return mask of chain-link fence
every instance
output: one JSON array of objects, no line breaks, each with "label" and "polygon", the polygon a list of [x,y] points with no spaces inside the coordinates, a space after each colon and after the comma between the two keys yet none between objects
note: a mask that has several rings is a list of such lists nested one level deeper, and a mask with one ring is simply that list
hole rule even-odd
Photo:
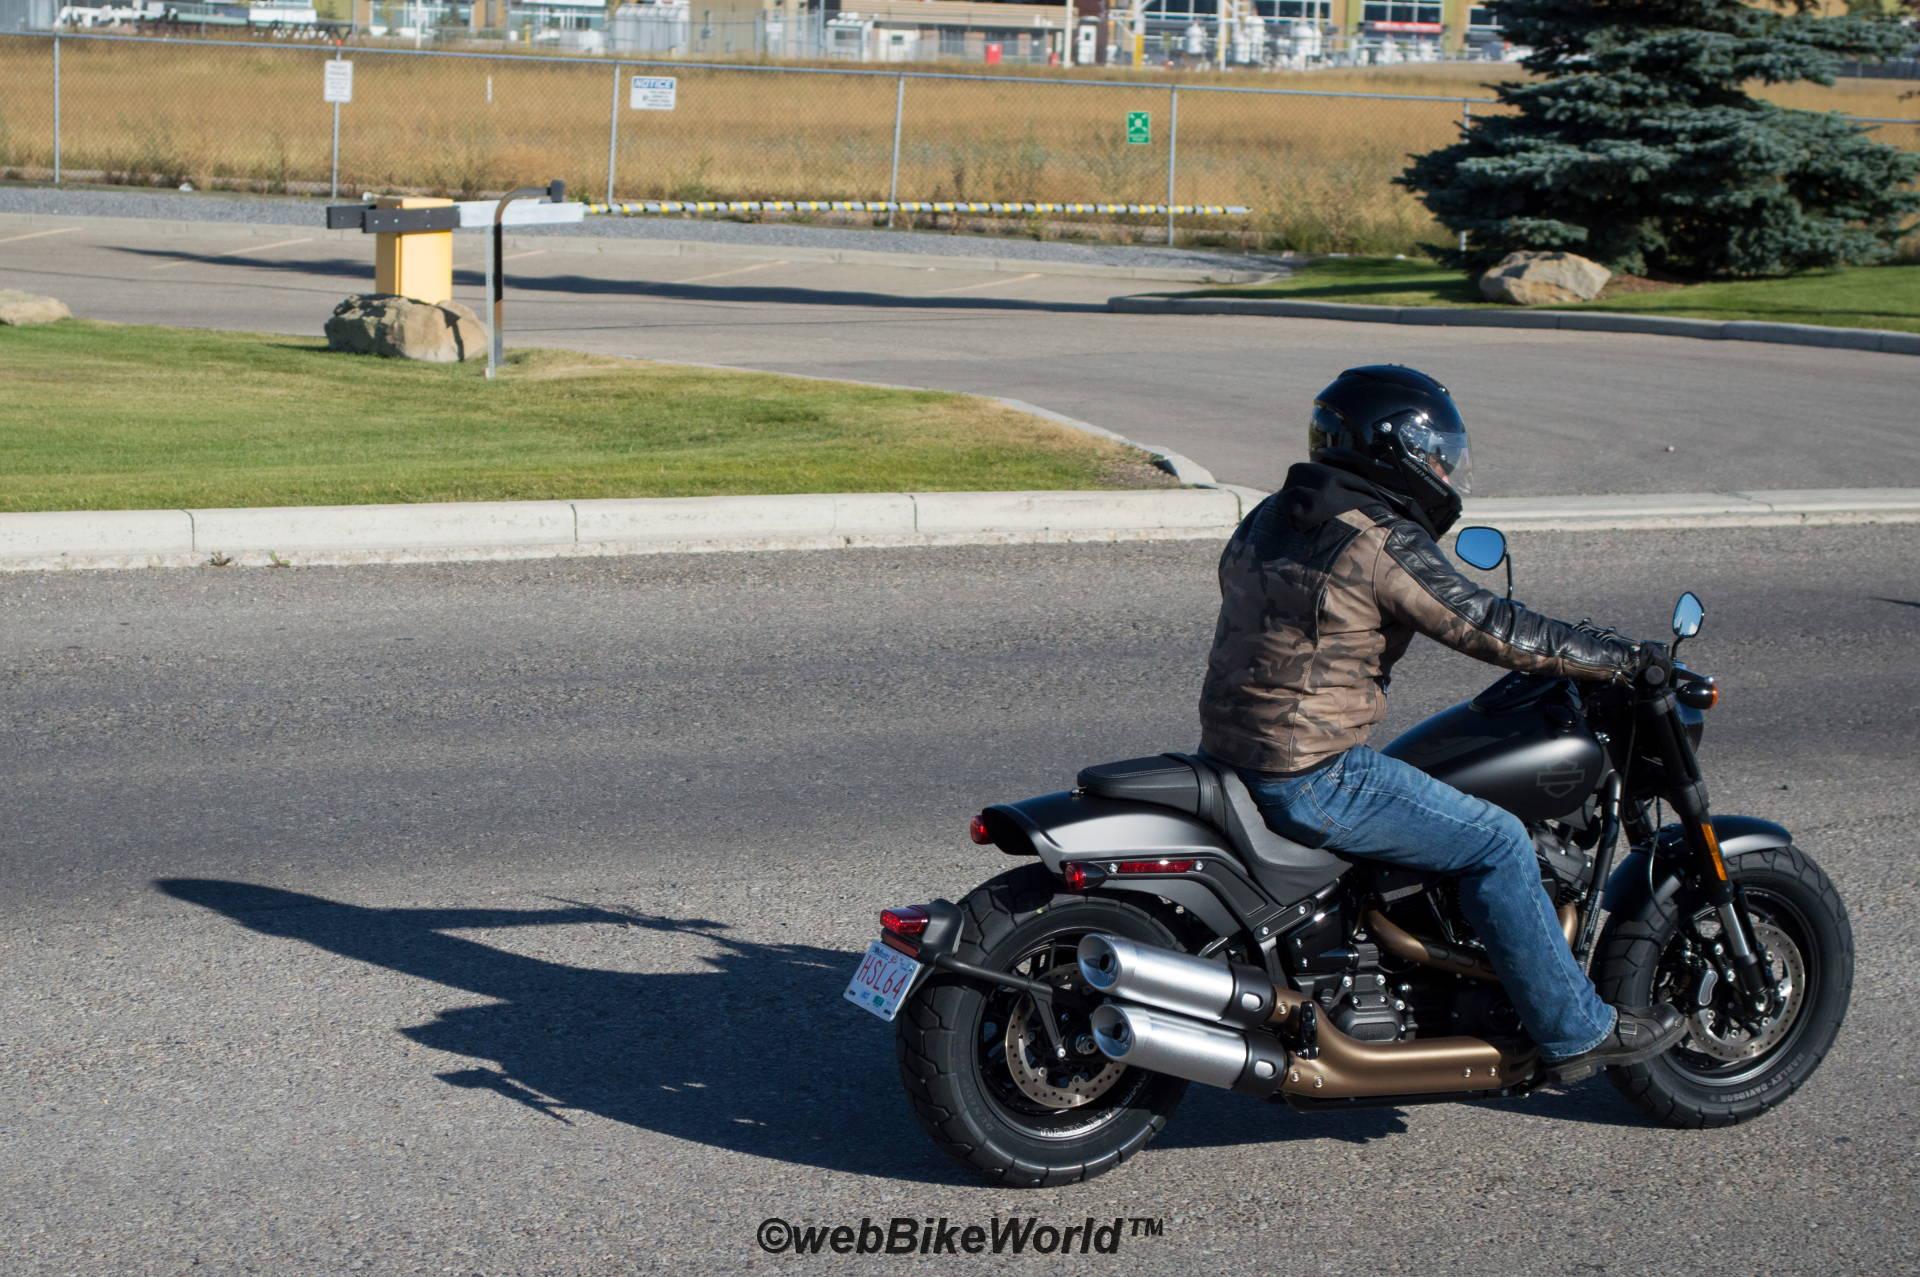
[{"label": "chain-link fence", "polygon": [[[1488,99],[826,67],[801,68],[300,45],[71,36],[0,37],[0,177],[350,195],[366,191],[477,195],[559,176],[579,195],[624,200],[790,199],[1233,204],[1256,210],[1230,228],[1270,246],[1312,251],[1400,252],[1438,233],[1422,206],[1392,182],[1410,156],[1451,141],[1469,114],[1500,109]],[[630,83],[635,76],[675,77],[674,109],[634,109]],[[343,57],[353,62],[352,101],[336,107],[323,100],[323,63]],[[1897,120],[1871,124],[1887,142],[1920,150],[1920,122]]]}]

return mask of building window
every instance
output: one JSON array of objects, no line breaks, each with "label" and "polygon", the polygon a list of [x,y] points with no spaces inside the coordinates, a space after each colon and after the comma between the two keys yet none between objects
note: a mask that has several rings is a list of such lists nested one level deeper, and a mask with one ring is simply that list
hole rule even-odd
[{"label": "building window", "polygon": [[1468,25],[1471,30],[1499,30],[1499,25],[1490,5],[1471,5],[1468,12]]},{"label": "building window", "polygon": [[1363,9],[1363,20],[1369,24],[1387,24],[1391,26],[1402,24],[1421,24],[1439,28],[1443,21],[1443,5],[1440,0],[1368,0]]},{"label": "building window", "polygon": [[1331,0],[1273,0],[1270,6],[1270,16],[1280,19],[1309,19],[1326,25],[1331,19]]}]

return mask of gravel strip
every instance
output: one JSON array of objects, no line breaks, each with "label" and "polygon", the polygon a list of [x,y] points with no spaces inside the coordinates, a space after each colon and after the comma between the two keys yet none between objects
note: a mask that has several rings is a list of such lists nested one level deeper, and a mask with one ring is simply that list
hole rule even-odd
[{"label": "gravel strip", "polygon": [[[662,216],[630,217],[596,216],[577,227],[514,227],[514,235],[582,236],[808,248],[835,251],[853,250],[1120,267],[1279,272],[1288,268],[1285,258],[1164,247],[1048,242],[992,236],[687,219]],[[322,224],[322,201],[301,198],[236,196],[160,191],[55,189],[6,185],[0,188],[0,213],[143,218],[313,227]]]}]

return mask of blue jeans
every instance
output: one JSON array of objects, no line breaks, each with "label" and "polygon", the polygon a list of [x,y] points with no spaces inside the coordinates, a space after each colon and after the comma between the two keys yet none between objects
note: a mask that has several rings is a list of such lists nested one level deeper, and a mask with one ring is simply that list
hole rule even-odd
[{"label": "blue jeans", "polygon": [[1525,1028],[1547,1058],[1563,1058],[1594,1049],[1612,1030],[1616,1017],[1573,958],[1541,881],[1533,844],[1521,821],[1509,812],[1445,784],[1410,765],[1358,745],[1318,771],[1291,778],[1241,771],[1269,827],[1292,840],[1347,855],[1457,878],[1463,911],[1484,945]]}]

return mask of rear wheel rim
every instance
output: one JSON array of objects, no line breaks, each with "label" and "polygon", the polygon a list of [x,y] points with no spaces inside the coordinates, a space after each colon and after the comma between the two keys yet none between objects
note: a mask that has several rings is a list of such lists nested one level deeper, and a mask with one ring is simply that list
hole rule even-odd
[{"label": "rear wheel rim", "polygon": [[[1058,1007],[1060,1033],[1069,1053],[1067,1060],[1048,1059],[1052,1052],[1030,996],[996,986],[984,999],[973,1031],[974,1063],[986,1098],[1000,1120],[1031,1138],[1045,1140],[1080,1139],[1106,1127],[1133,1107],[1153,1075],[1113,1063],[1093,1047],[1087,1011]],[[1001,969],[1079,992],[1077,945],[1093,928],[1077,928],[1053,933],[1030,944]]]}]

